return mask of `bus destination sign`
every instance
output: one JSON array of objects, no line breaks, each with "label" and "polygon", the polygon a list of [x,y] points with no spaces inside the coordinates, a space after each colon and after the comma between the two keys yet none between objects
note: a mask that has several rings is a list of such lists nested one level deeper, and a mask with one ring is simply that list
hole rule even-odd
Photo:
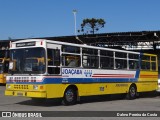
[{"label": "bus destination sign", "polygon": [[31,46],[35,46],[35,42],[26,42],[22,43],[18,43],[17,42],[16,47],[22,47]]}]

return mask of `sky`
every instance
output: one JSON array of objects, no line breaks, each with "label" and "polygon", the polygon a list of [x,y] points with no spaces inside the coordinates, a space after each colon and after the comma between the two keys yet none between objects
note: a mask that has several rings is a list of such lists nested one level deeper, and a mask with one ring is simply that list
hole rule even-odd
[{"label": "sky", "polygon": [[105,27],[101,29],[97,32],[100,33],[124,32],[133,31],[153,31],[160,30],[160,0],[0,0],[0,40],[6,40],[10,38],[15,39],[24,39],[34,37],[46,37],[63,36],[67,36],[74,35],[74,16],[72,11],[75,9],[77,10],[76,17],[76,21],[77,30],[81,28],[80,26],[84,18],[103,18],[106,22]]}]

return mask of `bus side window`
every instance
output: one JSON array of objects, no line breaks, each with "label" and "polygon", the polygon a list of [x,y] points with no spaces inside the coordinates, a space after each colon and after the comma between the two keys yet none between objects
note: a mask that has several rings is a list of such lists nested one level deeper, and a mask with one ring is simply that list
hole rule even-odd
[{"label": "bus side window", "polygon": [[155,71],[156,71],[156,62],[152,62],[152,70]]},{"label": "bus side window", "polygon": [[116,69],[127,69],[127,53],[119,52],[115,52],[115,65]]},{"label": "bus side window", "polygon": [[132,69],[130,70],[134,69],[133,70],[138,69],[140,68],[139,64],[140,65],[139,61],[140,63],[139,58],[140,57],[139,54],[129,53],[128,58],[129,56],[128,60],[129,58],[129,69]]},{"label": "bus side window", "polygon": [[99,66],[99,61],[98,50],[97,49],[83,48],[82,51],[82,63],[84,68],[98,68]]},{"label": "bus side window", "polygon": [[54,53],[53,49],[48,49],[47,53],[48,57],[48,65],[54,65],[53,58]]},{"label": "bus side window", "polygon": [[83,67],[86,68],[98,68],[99,66],[99,61],[98,56],[84,55],[83,56]]},{"label": "bus side window", "polygon": [[129,69],[139,69],[139,65],[138,61],[134,60],[129,60]]},{"label": "bus side window", "polygon": [[115,61],[116,69],[127,69],[127,60],[123,59],[116,59]]},{"label": "bus side window", "polygon": [[47,49],[47,53],[48,57],[47,59],[48,63],[48,73],[51,74],[60,74],[60,67],[57,66],[60,66],[60,50],[56,49]]},{"label": "bus side window", "polygon": [[50,49],[48,49],[48,65],[59,66],[60,64],[60,50]]},{"label": "bus side window", "polygon": [[63,54],[62,57],[62,64],[63,66],[72,67],[80,67],[80,56],[78,55],[71,55]]},{"label": "bus side window", "polygon": [[153,56],[152,55],[151,60],[152,71],[156,71],[157,69],[156,68],[156,64],[157,58]]},{"label": "bus side window", "polygon": [[114,68],[114,64],[113,51],[110,51],[106,50],[108,51],[104,50],[100,50],[100,67],[103,69],[113,69]]},{"label": "bus side window", "polygon": [[151,66],[150,57],[151,56],[144,55],[140,57],[142,57],[141,60],[142,58],[141,65],[141,69],[144,70],[150,71]]}]

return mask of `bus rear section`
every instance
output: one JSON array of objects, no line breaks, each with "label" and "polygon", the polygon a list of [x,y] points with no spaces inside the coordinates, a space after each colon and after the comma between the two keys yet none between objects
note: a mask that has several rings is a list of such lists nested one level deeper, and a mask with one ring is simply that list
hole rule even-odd
[{"label": "bus rear section", "polygon": [[157,66],[157,56],[152,54],[143,54],[138,52],[134,52],[104,48],[82,45],[60,42],[45,40],[36,40],[33,39],[29,40],[25,40],[19,41],[12,43],[12,47],[10,50],[11,54],[10,55],[9,74],[7,77],[7,83],[5,93],[4,95],[29,97],[35,100],[45,99],[50,98],[63,98],[62,102],[68,105],[75,104],[79,97],[84,96],[100,95],[113,94],[118,94],[122,93],[127,94],[128,99],[135,99],[138,92],[142,92],[153,91],[157,89],[158,71]]}]

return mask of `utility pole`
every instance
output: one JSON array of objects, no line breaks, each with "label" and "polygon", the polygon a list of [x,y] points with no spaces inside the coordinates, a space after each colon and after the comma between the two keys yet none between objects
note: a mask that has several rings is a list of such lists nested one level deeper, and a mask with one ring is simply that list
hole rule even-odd
[{"label": "utility pole", "polygon": [[74,17],[74,28],[75,36],[76,40],[77,40],[82,43],[84,42],[78,38],[80,37],[78,37],[77,34],[76,21],[76,16],[77,10],[74,9],[73,11]]},{"label": "utility pole", "polygon": [[76,16],[77,10],[73,10],[74,18],[74,28],[75,36],[77,36],[77,32],[76,23]]}]

